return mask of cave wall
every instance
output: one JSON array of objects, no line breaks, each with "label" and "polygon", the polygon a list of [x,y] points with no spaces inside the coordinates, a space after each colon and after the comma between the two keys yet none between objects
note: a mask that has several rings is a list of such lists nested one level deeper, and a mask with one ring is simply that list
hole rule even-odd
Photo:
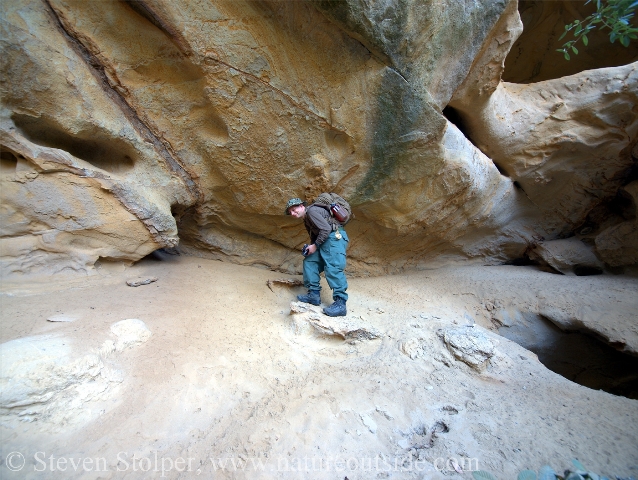
[{"label": "cave wall", "polygon": [[[336,191],[350,200],[356,217],[347,227],[351,239],[349,271],[354,274],[376,274],[456,261],[497,264],[521,257],[534,242],[572,235],[592,211],[627,184],[636,161],[636,64],[600,69],[529,85],[501,81],[508,53],[523,31],[517,1],[298,1],[170,2],[163,0],[86,2],[78,0],[7,0],[2,7],[2,104],[0,112],[2,223],[0,234],[0,265],[6,275],[73,272],[92,273],[99,259],[134,262],[157,248],[178,246],[184,252],[290,272],[299,272],[305,232],[300,223],[282,214],[286,199],[297,196],[310,200],[321,191]],[[620,250],[620,265],[631,263]]]}]

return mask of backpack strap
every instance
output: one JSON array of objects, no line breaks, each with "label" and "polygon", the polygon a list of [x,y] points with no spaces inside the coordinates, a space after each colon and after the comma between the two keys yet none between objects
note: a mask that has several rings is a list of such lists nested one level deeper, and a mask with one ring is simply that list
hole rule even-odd
[{"label": "backpack strap", "polygon": [[308,206],[310,207],[315,206],[320,207],[324,209],[328,212],[329,216],[329,220],[328,220],[332,227],[332,231],[337,231],[341,225],[340,224],[333,216],[330,209],[330,205],[323,204],[321,203],[314,203]]}]

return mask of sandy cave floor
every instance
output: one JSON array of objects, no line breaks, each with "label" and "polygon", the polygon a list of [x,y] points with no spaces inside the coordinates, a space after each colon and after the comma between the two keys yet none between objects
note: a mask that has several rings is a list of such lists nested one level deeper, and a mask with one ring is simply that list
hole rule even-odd
[{"label": "sandy cave floor", "polygon": [[[350,279],[349,315],[383,333],[379,339],[350,342],[293,324],[289,304],[302,287],[266,286],[267,280],[286,277],[279,273],[186,256],[157,255],[130,268],[109,270],[81,282],[35,286],[5,285],[1,301],[3,394],[38,391],[40,402],[1,410],[0,478],[110,478],[365,479],[382,478],[469,479],[474,468],[491,471],[500,479],[514,479],[520,470],[549,464],[559,471],[569,467],[574,457],[599,474],[638,477],[638,401],[578,385],[547,369],[533,353],[495,333],[490,310],[495,305],[559,312],[599,323],[604,335],[638,347],[638,279],[620,276],[568,277],[539,271],[531,267],[452,267],[387,277]],[[454,358],[436,332],[473,323],[485,330],[497,351],[482,374]],[[117,350],[111,324],[133,318],[142,320],[153,334],[146,342]],[[135,288],[125,285],[126,278],[155,275],[159,281]],[[27,384],[6,384],[7,371],[15,367]],[[47,322],[52,315],[67,315],[73,322]],[[53,386],[46,384],[49,372],[57,380]],[[325,303],[330,301],[327,286],[321,294]]]}]

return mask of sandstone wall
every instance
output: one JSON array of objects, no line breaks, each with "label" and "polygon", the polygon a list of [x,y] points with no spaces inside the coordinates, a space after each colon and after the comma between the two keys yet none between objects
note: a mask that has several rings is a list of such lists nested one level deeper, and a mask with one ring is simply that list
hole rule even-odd
[{"label": "sandstone wall", "polygon": [[506,55],[523,30],[516,1],[299,1],[170,2],[165,0],[87,2],[79,0],[7,0],[2,7],[2,104],[0,116],[2,220],[0,263],[6,275],[77,271],[90,273],[98,260],[135,261],[157,248],[179,246],[182,251],[297,273],[302,262],[298,250],[307,237],[300,223],[282,214],[286,200],[297,195],[310,200],[321,191],[336,191],[351,200],[356,217],[349,225],[351,273],[380,273],[463,259],[492,264],[520,258],[535,241],[572,235],[591,213],[631,180],[637,131],[635,64],[587,72],[527,86],[501,82]]}]

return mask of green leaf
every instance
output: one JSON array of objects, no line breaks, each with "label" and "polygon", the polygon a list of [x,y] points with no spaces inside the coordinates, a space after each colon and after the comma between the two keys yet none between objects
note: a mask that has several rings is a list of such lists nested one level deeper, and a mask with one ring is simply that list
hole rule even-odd
[{"label": "green leaf", "polygon": [[472,476],[477,480],[496,480],[495,478],[491,473],[484,471],[478,470],[480,471],[474,471],[472,472]]},{"label": "green leaf", "polygon": [[554,480],[556,479],[556,475],[554,471],[550,466],[546,465],[541,468],[539,472],[538,480]]},{"label": "green leaf", "polygon": [[580,461],[576,459],[572,459],[572,464],[575,466],[577,470],[586,471],[588,471],[587,470]]},{"label": "green leaf", "polygon": [[519,473],[517,480],[536,480],[536,474],[534,471],[530,470],[524,470]]},{"label": "green leaf", "polygon": [[[638,28],[631,23],[636,14],[636,10],[638,6],[638,0],[595,0],[596,11],[583,19],[575,20],[569,24],[565,25],[565,30],[559,40],[564,39],[568,31],[573,31],[573,40],[563,44],[561,50],[566,60],[570,60],[570,54],[578,54],[578,49],[574,46],[582,37],[584,47],[588,47],[589,41],[587,34],[598,27],[608,29],[609,40],[613,44],[617,40],[627,48],[632,40],[638,40]],[[586,0],[585,5],[594,2],[594,0]]]}]

